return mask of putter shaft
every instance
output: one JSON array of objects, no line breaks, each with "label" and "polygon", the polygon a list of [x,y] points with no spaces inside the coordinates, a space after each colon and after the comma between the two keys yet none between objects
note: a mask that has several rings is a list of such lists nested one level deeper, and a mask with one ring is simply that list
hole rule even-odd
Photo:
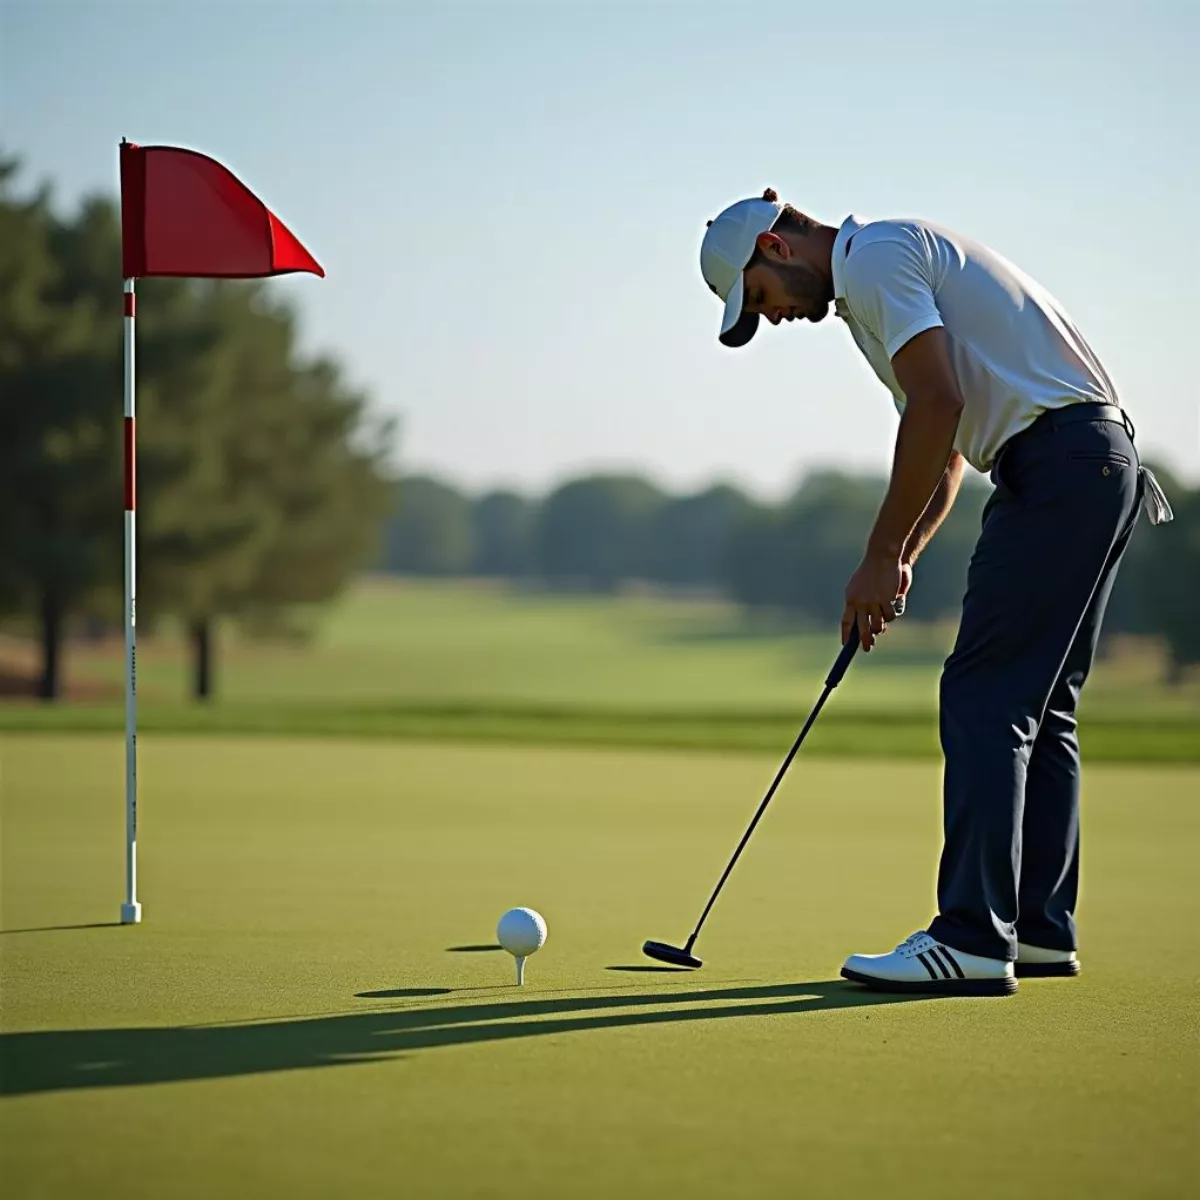
[{"label": "putter shaft", "polygon": [[[719,895],[783,778],[830,695],[842,680],[860,645],[860,639],[856,631],[843,645],[825,681],[824,690],[784,760],[704,908],[696,925],[683,948],[682,954],[690,957],[703,926]],[[896,617],[903,614],[905,607],[905,596],[898,596],[892,604]]]}]

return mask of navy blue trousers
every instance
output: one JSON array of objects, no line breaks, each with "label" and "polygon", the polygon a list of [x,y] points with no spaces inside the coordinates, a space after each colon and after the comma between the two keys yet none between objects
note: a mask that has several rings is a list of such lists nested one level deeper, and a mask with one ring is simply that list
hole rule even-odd
[{"label": "navy blue trousers", "polygon": [[[929,928],[934,937],[955,949],[992,958],[1015,959],[1017,941],[1051,949],[1075,950],[1080,846],[1080,765],[1076,710],[1089,671],[1116,573],[1136,520],[1143,482],[1130,427],[1118,420],[1091,420],[1079,405],[1044,415],[1005,447],[991,473],[995,488],[984,511],[981,533],[972,557],[959,632],[940,684],[940,732],[944,758],[944,844],[938,879],[938,915]],[[1115,411],[1088,406],[1089,413]]]}]

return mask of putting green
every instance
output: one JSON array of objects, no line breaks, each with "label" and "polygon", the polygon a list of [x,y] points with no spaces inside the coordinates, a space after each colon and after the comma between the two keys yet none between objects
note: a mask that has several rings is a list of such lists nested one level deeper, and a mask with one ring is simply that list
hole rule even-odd
[{"label": "putting green", "polygon": [[[641,940],[682,938],[776,765],[772,757],[237,739],[143,739],[142,927],[113,928],[122,885],[122,751],[119,739],[40,735],[0,741],[3,803],[0,1112],[6,1197],[525,1197],[802,1196],[1182,1196],[1200,1169],[1200,1030],[1199,769],[1099,766],[1087,772],[1082,978],[1028,983],[1011,1000],[886,1000],[833,981],[845,952],[886,948],[929,917],[938,839],[937,766],[801,759],[734,876],[698,949],[708,963],[699,974],[637,971]],[[521,903],[540,909],[551,933],[518,992],[508,956],[485,950],[500,911]]]}]

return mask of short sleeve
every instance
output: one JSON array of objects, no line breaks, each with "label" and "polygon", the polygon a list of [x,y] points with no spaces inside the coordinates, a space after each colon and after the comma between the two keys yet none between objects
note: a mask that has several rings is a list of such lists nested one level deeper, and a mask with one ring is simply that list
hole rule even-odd
[{"label": "short sleeve", "polygon": [[935,301],[929,261],[922,245],[906,237],[885,237],[853,247],[845,268],[846,301],[857,319],[883,344],[890,359],[917,334],[944,324]]}]

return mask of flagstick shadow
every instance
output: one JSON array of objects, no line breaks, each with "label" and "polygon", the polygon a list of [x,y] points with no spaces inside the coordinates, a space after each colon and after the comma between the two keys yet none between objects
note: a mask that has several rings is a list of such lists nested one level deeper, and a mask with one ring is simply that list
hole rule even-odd
[{"label": "flagstick shadow", "polygon": [[122,923],[117,921],[76,924],[54,925],[0,930],[0,936],[19,934],[24,934],[84,930],[121,927]]},{"label": "flagstick shadow", "polygon": [[874,993],[840,981],[819,982],[614,995],[582,995],[423,1007],[403,1005],[396,1010],[260,1023],[184,1027],[45,1031],[0,1034],[0,1095],[19,1095],[98,1087],[114,1087],[230,1077],[381,1061],[438,1047],[587,1032],[600,1029],[795,1015],[838,1009],[921,1001],[930,997]]}]

